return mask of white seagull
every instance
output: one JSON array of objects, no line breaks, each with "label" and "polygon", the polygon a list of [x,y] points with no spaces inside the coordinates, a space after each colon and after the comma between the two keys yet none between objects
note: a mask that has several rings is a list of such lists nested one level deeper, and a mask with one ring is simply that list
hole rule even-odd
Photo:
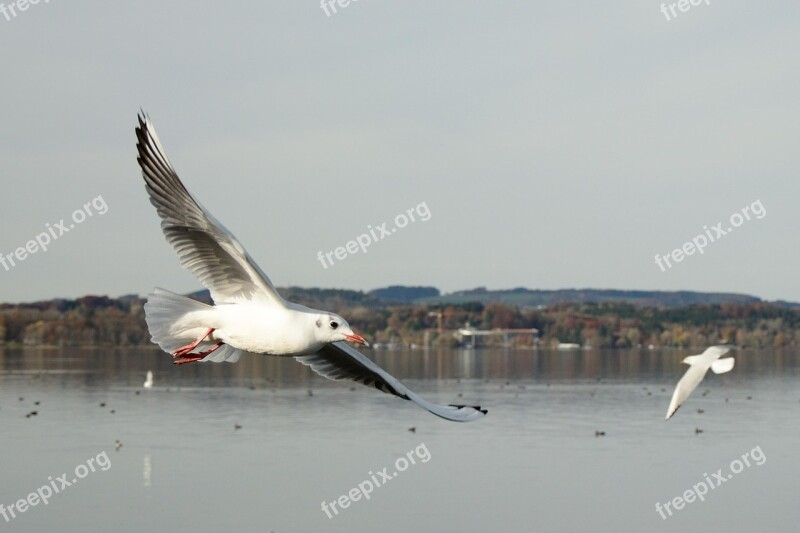
[{"label": "white seagull", "polygon": [[143,384],[144,389],[149,389],[153,387],[153,374],[151,370],[148,370],[146,376],[146,380]]},{"label": "white seagull", "polygon": [[682,362],[691,366],[677,384],[668,409],[666,419],[671,418],[681,405],[690,395],[703,379],[709,368],[716,374],[726,373],[734,368],[734,358],[730,357],[722,359],[718,359],[730,350],[730,346],[717,345],[707,348],[702,354],[689,356],[683,359]]},{"label": "white seagull", "polygon": [[481,418],[488,412],[478,406],[433,404],[423,399],[344,341],[348,341],[368,346],[367,340],[352,331],[346,320],[336,314],[312,309],[283,299],[268,278],[233,235],[195,200],[183,184],[168,159],[149,118],[143,113],[138,117],[137,138],[138,159],[151,201],[162,221],[161,226],[167,240],[177,252],[182,266],[193,273],[210,292],[215,305],[211,306],[159,288],[149,295],[144,309],[152,341],[174,357],[174,364],[198,362],[236,362],[244,351],[265,355],[293,357],[327,379],[356,381],[413,402],[437,416],[454,421],[464,422]]}]

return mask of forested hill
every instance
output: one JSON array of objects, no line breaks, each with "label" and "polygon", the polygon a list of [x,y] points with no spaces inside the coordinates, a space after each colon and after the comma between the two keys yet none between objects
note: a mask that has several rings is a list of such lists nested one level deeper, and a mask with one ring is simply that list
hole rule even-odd
[{"label": "forested hill", "polygon": [[[724,303],[733,303],[742,304],[763,302],[759,298],[743,294],[729,293],[715,293],[684,291],[645,291],[602,289],[577,289],[537,290],[522,288],[506,290],[489,290],[482,288],[455,292],[450,294],[414,298],[413,302],[423,304],[455,304],[471,302],[490,303],[502,303],[526,307],[549,306],[564,303],[627,303],[639,306],[650,307],[671,308],[686,307],[692,305],[712,305]],[[786,302],[774,302],[778,305],[799,306]]]},{"label": "forested hill", "polygon": [[[668,309],[702,305],[770,303],[779,307],[800,308],[800,304],[783,301],[766,302],[757,297],[743,294],[682,291],[643,291],[604,289],[576,289],[538,290],[522,288],[502,290],[488,290],[484,287],[444,294],[434,287],[414,286],[391,286],[366,292],[350,290],[289,287],[279,290],[285,298],[319,308],[326,309],[340,305],[358,305],[374,308],[398,304],[433,306],[470,304],[468,303],[495,304],[500,303],[524,308],[535,307],[546,307],[568,303],[625,303],[640,307],[651,307]],[[192,296],[205,301],[208,297],[206,291],[200,291]]]},{"label": "forested hill", "polygon": [[[474,290],[442,295],[435,288],[395,286],[366,293],[361,291],[291,287],[280,290],[284,297],[310,307],[340,313],[358,331],[375,343],[430,344],[452,347],[456,342],[453,332],[467,323],[479,329],[514,328],[537,328],[541,346],[556,346],[561,342],[608,348],[628,348],[643,345],[694,347],[726,342],[745,347],[800,347],[800,305],[784,302],[764,302],[752,296],[710,293],[590,290],[537,291],[522,289],[503,291]],[[150,344],[143,311],[144,299],[136,294],[122,297],[88,296],[73,300],[61,299],[25,304],[0,304],[0,345],[133,346]],[[210,302],[207,291],[191,294],[198,300]],[[528,334],[512,341],[521,345],[532,342]]]}]

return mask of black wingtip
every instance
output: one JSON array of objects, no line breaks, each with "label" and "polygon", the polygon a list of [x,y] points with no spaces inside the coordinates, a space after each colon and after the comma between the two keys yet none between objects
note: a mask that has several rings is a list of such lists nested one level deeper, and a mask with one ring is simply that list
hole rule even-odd
[{"label": "black wingtip", "polygon": [[485,409],[480,406],[462,405],[450,404],[450,406],[458,409],[465,408],[470,408],[480,412],[485,415],[488,413],[488,409]]},{"label": "black wingtip", "polygon": [[145,111],[141,107],[137,116],[138,125],[135,129],[137,134],[137,138],[143,138],[144,132],[148,129],[147,124],[149,117]]},{"label": "black wingtip", "polygon": [[138,125],[135,129],[136,136],[138,141],[141,142],[144,137],[144,132],[146,128],[146,116],[140,108],[140,112],[137,116]]},{"label": "black wingtip", "polygon": [[671,419],[678,411],[680,409],[681,405],[678,405],[676,408],[666,419],[667,420]]}]

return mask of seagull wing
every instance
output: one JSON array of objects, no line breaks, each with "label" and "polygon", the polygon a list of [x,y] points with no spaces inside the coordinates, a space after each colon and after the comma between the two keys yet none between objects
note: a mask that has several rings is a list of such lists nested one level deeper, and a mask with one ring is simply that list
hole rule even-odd
[{"label": "seagull wing", "polygon": [[729,357],[727,358],[721,359],[714,361],[711,365],[712,371],[716,374],[720,374],[728,372],[733,369],[735,362],[734,357]]},{"label": "seagull wing", "polygon": [[157,136],[149,117],[141,115],[137,118],[140,126],[136,127],[138,159],[150,198],[162,220],[161,226],[167,240],[177,252],[182,266],[193,273],[210,292],[215,303],[229,303],[245,300],[260,299],[285,307],[285,302],[278,293],[266,274],[261,270],[234,236],[204,208],[195,199],[182,183],[170,162]]},{"label": "seagull wing", "polygon": [[705,359],[709,360],[709,361],[717,359],[730,351],[731,347],[724,345],[716,345],[707,348],[700,356]]},{"label": "seagull wing", "polygon": [[317,374],[332,380],[350,380],[374,387],[385,392],[413,402],[432,413],[442,418],[453,421],[464,422],[475,420],[484,416],[488,411],[478,406],[450,405],[440,405],[429,402],[416,394],[372,361],[346,343],[342,342],[336,342],[325,346],[315,354],[295,357],[299,362],[312,368]]},{"label": "seagull wing", "polygon": [[680,406],[690,395],[703,379],[707,371],[708,367],[704,365],[691,365],[677,385],[673,395],[667,412],[666,419],[671,418]]}]

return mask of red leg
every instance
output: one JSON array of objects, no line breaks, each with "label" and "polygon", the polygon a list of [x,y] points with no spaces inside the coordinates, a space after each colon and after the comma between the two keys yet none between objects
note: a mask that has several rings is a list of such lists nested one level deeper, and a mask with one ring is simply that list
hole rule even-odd
[{"label": "red leg", "polygon": [[192,354],[176,358],[172,363],[177,365],[189,363],[196,362],[201,360],[211,353],[212,353],[222,346],[223,342],[219,342],[208,350],[197,354]]},{"label": "red leg", "polygon": [[214,328],[208,328],[206,332],[200,337],[191,343],[187,345],[181,347],[176,350],[172,355],[176,358],[184,356],[188,354],[193,350],[210,335],[215,331]]}]

